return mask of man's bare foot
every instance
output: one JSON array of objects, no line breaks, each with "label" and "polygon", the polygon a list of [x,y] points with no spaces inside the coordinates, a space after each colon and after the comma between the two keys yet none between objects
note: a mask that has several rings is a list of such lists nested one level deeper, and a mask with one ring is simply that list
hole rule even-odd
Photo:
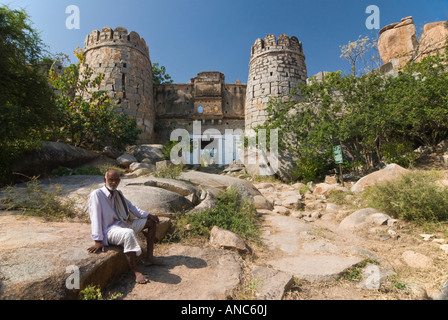
[{"label": "man's bare foot", "polygon": [[152,257],[147,259],[146,259],[144,264],[146,267],[151,266],[165,266],[166,264],[159,259],[154,257]]},{"label": "man's bare foot", "polygon": [[141,284],[145,284],[149,282],[149,281],[143,274],[139,272],[135,272],[136,282],[136,283]]}]

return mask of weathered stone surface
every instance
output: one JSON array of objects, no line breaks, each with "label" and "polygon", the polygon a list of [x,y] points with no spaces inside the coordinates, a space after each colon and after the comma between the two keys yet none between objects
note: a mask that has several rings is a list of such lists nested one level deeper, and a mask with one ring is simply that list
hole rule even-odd
[{"label": "weathered stone surface", "polygon": [[334,184],[320,183],[318,184],[317,184],[313,191],[313,194],[316,195],[330,195],[328,194],[332,191],[340,191],[344,192],[348,191],[347,188]]},{"label": "weathered stone surface", "polygon": [[211,192],[206,191],[206,194],[204,199],[196,206],[192,209],[186,212],[186,214],[195,214],[203,211],[212,209],[216,207],[216,200],[215,195]]},{"label": "weathered stone surface", "polygon": [[242,238],[236,234],[230,231],[214,226],[210,232],[210,244],[219,248],[228,249],[235,249],[241,252],[248,252],[250,251],[248,246]]},{"label": "weathered stone surface", "polygon": [[133,172],[139,169],[148,169],[152,171],[156,170],[155,169],[155,165],[150,164],[146,163],[134,162],[130,164],[129,169]]},{"label": "weathered stone surface", "polygon": [[356,211],[348,216],[344,219],[343,219],[339,225],[339,229],[344,230],[353,230],[361,228],[367,225],[369,222],[368,217],[379,212],[377,210],[373,208],[364,208],[366,209],[361,209]]},{"label": "weathered stone surface", "polygon": [[387,224],[389,219],[391,219],[391,217],[390,216],[383,213],[378,212],[370,215],[367,218],[367,222],[369,222],[375,225],[385,225]]},{"label": "weathered stone surface", "polygon": [[187,210],[193,208],[194,204],[190,201],[177,193],[160,188],[154,187],[135,185],[120,185],[120,189],[126,198],[139,208],[152,214],[160,215],[161,216],[174,217],[175,213]]},{"label": "weathered stone surface", "polygon": [[298,194],[296,195],[291,195],[282,200],[282,206],[287,207],[285,208],[296,210],[300,209],[302,205],[300,201],[301,199],[300,195]]},{"label": "weathered stone surface", "polygon": [[169,230],[172,225],[172,222],[170,218],[164,217],[159,217],[159,224],[157,225],[156,236],[156,240],[160,242],[161,241],[163,240]]},{"label": "weathered stone surface", "polygon": [[148,159],[154,163],[161,161],[165,158],[164,157],[162,150],[164,145],[158,144],[140,144],[142,145],[137,145],[131,146],[127,148],[127,152],[132,155],[136,158],[138,162],[143,162],[143,160]]},{"label": "weathered stone surface", "polygon": [[197,204],[201,195],[201,190],[190,182],[173,179],[160,178],[152,177],[145,177],[145,178],[133,180],[132,183],[134,185],[142,184],[145,186],[150,186],[159,188],[174,192],[182,196],[192,198],[189,200],[196,204]]},{"label": "weathered stone surface", "polygon": [[66,288],[66,281],[74,270],[67,272],[68,267],[74,266],[80,270],[80,288],[84,289],[88,285],[93,284],[104,287],[110,280],[128,269],[127,261],[120,248],[109,246],[104,254],[89,254],[86,249],[93,244],[90,234],[91,230],[89,224],[81,223],[45,222],[41,219],[35,218],[0,214],[0,242],[2,246],[0,253],[0,299],[29,300],[45,300],[78,299],[79,290],[70,289]]},{"label": "weathered stone surface", "polygon": [[122,155],[116,159],[117,165],[120,167],[124,168],[128,168],[132,163],[137,162],[137,159],[133,156],[129,154],[124,154]]},{"label": "weathered stone surface", "polygon": [[128,281],[129,288],[118,285],[110,290],[113,292],[128,292],[124,300],[224,300],[228,299],[238,287],[243,273],[241,259],[238,254],[227,250],[173,245],[169,247],[161,254],[160,258],[167,266],[154,266],[146,271],[150,283],[143,286],[136,286]]},{"label": "weathered stone surface", "polygon": [[399,23],[394,23],[383,28],[380,32],[380,37],[378,43],[378,48],[381,58],[386,65],[391,59],[399,59],[399,68],[402,68],[410,59],[413,54],[415,54],[418,47],[417,32],[412,17],[406,17]]},{"label": "weathered stone surface", "polygon": [[427,269],[432,267],[433,263],[432,259],[422,254],[410,250],[403,252],[402,257],[406,264],[410,266],[411,267],[421,269]]},{"label": "weathered stone surface", "polygon": [[245,180],[240,179],[227,176],[223,175],[213,174],[195,171],[188,171],[184,172],[180,175],[180,179],[199,185],[206,186],[222,190],[224,190],[236,183],[243,185],[249,192],[252,196],[261,195],[257,188],[251,183]]},{"label": "weathered stone surface", "polygon": [[243,184],[239,182],[236,182],[227,188],[227,190],[232,190],[237,192],[239,199],[253,203],[254,201],[254,197],[251,193],[251,191],[248,187],[247,184]]},{"label": "weathered stone surface", "polygon": [[18,160],[14,165],[13,170],[15,172],[23,174],[27,176],[40,176],[46,173],[50,173],[52,169],[58,168],[59,166],[68,167],[77,167],[89,162],[99,157],[99,154],[63,143],[44,141],[41,149],[34,151]]},{"label": "weathered stone surface", "polygon": [[392,181],[400,177],[405,174],[410,172],[410,171],[396,164],[389,164],[385,168],[372,173],[362,178],[352,186],[351,191],[354,192],[363,192],[369,187],[381,182]]},{"label": "weathered stone surface", "polygon": [[266,210],[272,210],[273,208],[273,204],[262,196],[263,195],[257,195],[253,197],[254,201],[253,203],[255,208],[255,209]]},{"label": "weathered stone surface", "polygon": [[352,267],[361,262],[363,260],[358,257],[346,257],[338,255],[297,255],[293,257],[288,257],[277,260],[268,261],[268,265],[279,270],[290,273],[299,279],[303,279],[312,282],[320,282],[333,281],[339,278],[347,269]]},{"label": "weathered stone surface", "polygon": [[294,282],[293,276],[289,273],[273,269],[260,266],[254,266],[252,275],[254,283],[256,287],[255,299],[260,300],[281,300],[286,292],[291,288]]},{"label": "weathered stone surface", "polygon": [[299,253],[301,249],[301,242],[299,241],[302,231],[311,231],[311,226],[305,222],[297,219],[297,218],[279,215],[267,215],[263,217],[265,224],[269,226],[270,231],[262,234],[263,241],[269,250],[277,251],[292,255]]},{"label": "weathered stone surface", "polygon": [[339,252],[340,251],[338,247],[328,242],[320,241],[314,241],[316,242],[303,243],[302,248],[302,252],[308,254],[334,254]]},{"label": "weathered stone surface", "polygon": [[274,213],[287,216],[288,215],[291,213],[289,209],[282,206],[275,206],[273,211]]},{"label": "weathered stone surface", "polygon": [[446,42],[448,37],[448,21],[441,21],[425,24],[419,43],[419,57],[416,61],[421,61],[426,55],[430,55],[435,54],[440,51],[447,46]]},{"label": "weathered stone surface", "polygon": [[167,168],[171,168],[175,165],[169,160],[161,160],[156,162],[156,169],[157,171],[169,169]]}]

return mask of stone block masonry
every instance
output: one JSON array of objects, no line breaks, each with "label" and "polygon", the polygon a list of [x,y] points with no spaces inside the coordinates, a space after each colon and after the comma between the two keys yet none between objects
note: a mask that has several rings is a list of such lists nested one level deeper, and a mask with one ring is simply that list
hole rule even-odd
[{"label": "stone block masonry", "polygon": [[86,37],[84,53],[85,55],[85,64],[89,66],[94,71],[93,78],[103,73],[104,79],[100,88],[108,93],[117,107],[117,112],[123,112],[136,119],[138,127],[143,131],[139,138],[139,143],[150,142],[154,134],[155,114],[154,98],[153,96],[152,67],[149,54],[149,50],[144,39],[139,36],[136,32],[129,32],[124,28],[118,27],[113,30],[107,26],[100,31],[96,30]]},{"label": "stone block masonry", "polygon": [[251,57],[248,84],[226,84],[224,74],[216,71],[201,72],[187,84],[171,84],[153,85],[152,68],[148,46],[143,38],[133,31],[129,33],[125,28],[119,27],[113,29],[106,27],[99,31],[95,30],[85,38],[85,62],[94,72],[93,77],[103,73],[104,79],[100,88],[109,94],[116,106],[116,111],[125,113],[137,120],[138,127],[142,130],[138,143],[165,143],[169,138],[170,132],[180,126],[190,129],[193,121],[198,120],[206,127],[210,126],[219,129],[223,134],[226,129],[249,129],[267,121],[266,106],[271,96],[286,97],[300,83],[306,83],[307,73],[302,45],[297,38],[282,34],[277,38],[271,34],[262,39],[257,39],[251,49]]},{"label": "stone block masonry", "polygon": [[291,37],[284,34],[280,35],[277,41],[275,35],[270,34],[266,36],[264,40],[258,38],[252,47],[249,69],[249,76],[247,86],[245,116],[245,124],[246,130],[263,124],[267,119],[267,115],[265,110],[269,101],[270,97],[287,97],[298,84],[306,84],[307,72],[302,44],[295,36]]}]

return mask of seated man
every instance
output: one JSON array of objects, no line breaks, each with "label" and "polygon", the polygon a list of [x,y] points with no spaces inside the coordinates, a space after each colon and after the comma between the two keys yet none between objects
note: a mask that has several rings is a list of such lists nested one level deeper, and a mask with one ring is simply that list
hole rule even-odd
[{"label": "seated man", "polygon": [[[104,251],[104,247],[111,244],[123,247],[131,268],[135,275],[137,283],[145,284],[149,280],[138,270],[136,261],[142,250],[137,241],[136,234],[146,228],[149,228],[148,232],[144,232],[147,240],[147,253],[145,266],[156,265],[163,265],[153,254],[156,230],[157,225],[159,221],[158,217],[140,209],[124,198],[122,192],[117,190],[120,180],[120,174],[114,170],[109,170],[106,174],[104,179],[105,185],[90,194],[88,203],[91,222],[92,234],[92,238],[95,242],[94,246],[88,248],[88,253],[95,253],[99,251]],[[132,213],[137,219],[131,218]]]}]

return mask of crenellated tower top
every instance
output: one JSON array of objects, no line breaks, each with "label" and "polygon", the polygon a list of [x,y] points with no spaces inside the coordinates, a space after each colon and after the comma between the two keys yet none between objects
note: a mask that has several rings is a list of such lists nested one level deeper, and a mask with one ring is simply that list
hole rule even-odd
[{"label": "crenellated tower top", "polygon": [[277,40],[275,34],[269,34],[264,39],[257,39],[252,47],[251,54],[251,60],[255,59],[261,55],[269,53],[278,53],[279,51],[286,52],[296,53],[304,56],[302,42],[300,42],[296,36],[289,37],[287,34],[281,34]]},{"label": "crenellated tower top", "polygon": [[133,31],[129,33],[127,29],[122,27],[118,27],[113,30],[109,27],[105,27],[99,31],[97,30],[92,31],[86,38],[84,43],[85,47],[84,52],[101,47],[108,46],[124,46],[132,48],[137,50],[149,59],[149,49],[147,45],[145,40],[141,38],[139,34]]}]

